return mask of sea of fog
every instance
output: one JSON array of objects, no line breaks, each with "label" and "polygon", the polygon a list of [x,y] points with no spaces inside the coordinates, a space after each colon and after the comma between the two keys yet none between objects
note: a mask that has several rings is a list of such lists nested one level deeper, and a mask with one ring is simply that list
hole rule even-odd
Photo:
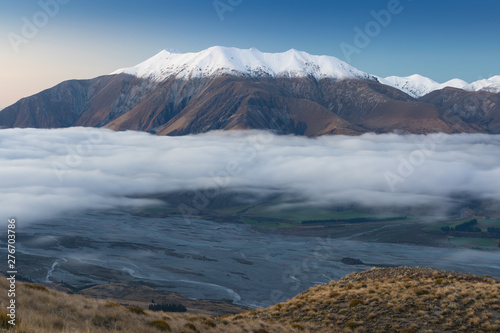
[{"label": "sea of fog", "polygon": [[500,199],[500,135],[472,134],[447,135],[443,134],[422,135],[368,134],[356,137],[342,136],[327,136],[316,138],[274,135],[267,132],[251,131],[230,131],[178,137],[160,137],[141,132],[113,132],[109,130],[84,128],[48,129],[5,129],[0,131],[0,216],[15,216],[24,224],[74,211],[109,209],[154,204],[154,201],[141,199],[144,195],[193,189],[202,202],[211,199],[223,190],[249,191],[264,195],[274,192],[289,193],[294,201],[316,206],[355,203],[367,206],[403,206],[434,205],[443,209],[450,204],[450,197],[457,195],[469,195],[481,199]]}]

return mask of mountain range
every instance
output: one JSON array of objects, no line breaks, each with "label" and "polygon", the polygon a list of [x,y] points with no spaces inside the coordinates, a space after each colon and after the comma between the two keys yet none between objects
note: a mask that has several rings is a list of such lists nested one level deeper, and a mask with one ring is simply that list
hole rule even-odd
[{"label": "mountain range", "polygon": [[334,57],[313,55],[293,49],[283,53],[264,53],[254,49],[240,49],[215,46],[197,53],[180,53],[174,50],[165,50],[136,66],[118,70],[110,74],[87,80],[69,80],[29,97],[24,98],[0,112],[0,128],[22,127],[55,128],[77,126],[102,127],[118,130],[133,130],[146,131],[160,135],[182,135],[200,133],[214,130],[249,129],[272,129],[280,133],[313,136],[328,134],[356,135],[368,132],[382,133],[396,131],[422,134],[435,132],[456,133],[463,132],[500,134],[500,75],[471,83],[456,79],[441,84],[420,75],[381,78],[361,71]]}]

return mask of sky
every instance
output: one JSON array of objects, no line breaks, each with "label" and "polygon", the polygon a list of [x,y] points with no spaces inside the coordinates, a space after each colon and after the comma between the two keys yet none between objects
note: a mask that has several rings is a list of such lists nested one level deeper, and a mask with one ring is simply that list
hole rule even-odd
[{"label": "sky", "polygon": [[498,38],[500,31],[500,2],[496,0],[469,1],[392,0],[311,1],[282,0],[176,0],[151,1],[107,0],[56,0],[22,1],[0,0],[0,109],[12,104],[21,98],[31,95],[65,80],[89,78],[110,73],[119,68],[134,66],[164,49],[172,48],[184,52],[195,52],[216,45],[244,48],[254,47],[264,52],[283,52],[292,48],[315,54],[335,56],[366,72],[380,76],[420,74],[441,82],[454,78],[460,78],[470,82],[500,74],[500,44]]}]

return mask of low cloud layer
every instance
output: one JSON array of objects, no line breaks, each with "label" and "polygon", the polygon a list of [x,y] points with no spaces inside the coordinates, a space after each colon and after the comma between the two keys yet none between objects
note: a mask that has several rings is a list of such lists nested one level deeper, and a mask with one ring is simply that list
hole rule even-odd
[{"label": "low cloud layer", "polygon": [[311,138],[273,135],[265,132],[215,132],[194,136],[172,137],[159,137],[140,132],[114,132],[101,129],[72,128],[52,130],[24,129],[0,129],[0,215],[30,222],[50,218],[76,210],[89,209],[103,209],[147,205],[155,202],[137,196],[191,189],[208,197],[220,190],[252,191],[256,193],[280,191],[297,196],[305,203],[318,206],[354,203],[369,206],[387,206],[446,205],[454,194],[467,194],[483,199],[500,199],[500,136],[477,134],[444,135],[436,134],[426,136],[386,134],[382,135],[366,134],[359,137],[334,136]]}]

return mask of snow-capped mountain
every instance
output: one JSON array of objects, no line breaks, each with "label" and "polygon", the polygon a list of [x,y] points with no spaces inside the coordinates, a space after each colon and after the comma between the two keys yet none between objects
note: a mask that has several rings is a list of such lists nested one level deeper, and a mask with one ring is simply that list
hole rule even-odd
[{"label": "snow-capped mountain", "polygon": [[466,86],[464,89],[470,91],[486,91],[496,93],[500,93],[500,75],[496,75],[488,79],[485,79],[474,82]]},{"label": "snow-capped mountain", "polygon": [[448,87],[463,89],[469,91],[485,91],[500,93],[500,76],[495,76],[489,79],[481,80],[470,84],[460,79],[453,79],[443,83],[439,83],[429,78],[417,74],[405,77],[391,76],[383,78],[362,71],[334,57],[313,55],[293,49],[282,53],[265,53],[254,48],[248,49],[241,49],[230,47],[215,46],[196,53],[182,53],[176,50],[164,50],[143,62],[133,67],[120,69],[110,74],[129,74],[141,78],[161,82],[173,77],[180,79],[200,78],[226,74],[237,76],[260,77],[285,77],[289,78],[312,77],[318,80],[325,78],[346,79],[379,80],[379,82],[396,88],[415,98],[419,98],[431,92]]},{"label": "snow-capped mountain", "polygon": [[[181,53],[175,50],[165,50],[138,65],[88,80],[70,80],[32,96],[24,98],[0,112],[0,128],[28,127],[53,128],[76,126],[105,127],[115,130],[139,130],[164,135],[182,135],[208,132],[212,130],[268,129],[287,134],[314,136],[334,134],[357,135],[368,132],[383,133],[398,131],[420,134],[439,132],[452,133],[475,132],[500,134],[500,75],[470,84],[457,78],[442,84],[419,75],[380,78],[357,69],[334,57],[313,55],[293,49],[282,53],[266,53],[253,49],[241,49],[222,47],[213,47],[197,53]],[[443,89],[452,86],[459,89]]]},{"label": "snow-capped mountain", "polygon": [[442,89],[446,87],[452,87],[462,89],[469,84],[467,82],[459,79],[453,79],[444,83],[439,83],[429,78],[417,74],[405,77],[391,76],[384,78],[377,77],[381,83],[392,86],[406,93],[415,98],[419,98],[433,91]]},{"label": "snow-capped mountain", "polygon": [[377,77],[378,81],[382,83],[396,88],[406,93],[415,98],[420,98],[434,91],[449,87],[461,89],[468,91],[485,91],[495,93],[500,93],[500,75],[494,76],[488,79],[479,80],[470,84],[463,80],[459,79],[453,79],[443,83],[439,83],[429,78],[417,74],[405,77],[391,76],[385,78]]},{"label": "snow-capped mountain", "polygon": [[148,78],[158,82],[173,77],[185,79],[225,74],[255,77],[261,76],[282,77],[313,77],[318,80],[324,78],[347,79],[351,78],[371,80],[376,80],[373,76],[361,71],[334,57],[311,55],[305,52],[292,49],[282,53],[264,53],[254,48],[248,49],[215,46],[197,53],[181,53],[164,50],[147,60],[133,67],[118,70],[110,74],[127,73],[142,78]]}]

